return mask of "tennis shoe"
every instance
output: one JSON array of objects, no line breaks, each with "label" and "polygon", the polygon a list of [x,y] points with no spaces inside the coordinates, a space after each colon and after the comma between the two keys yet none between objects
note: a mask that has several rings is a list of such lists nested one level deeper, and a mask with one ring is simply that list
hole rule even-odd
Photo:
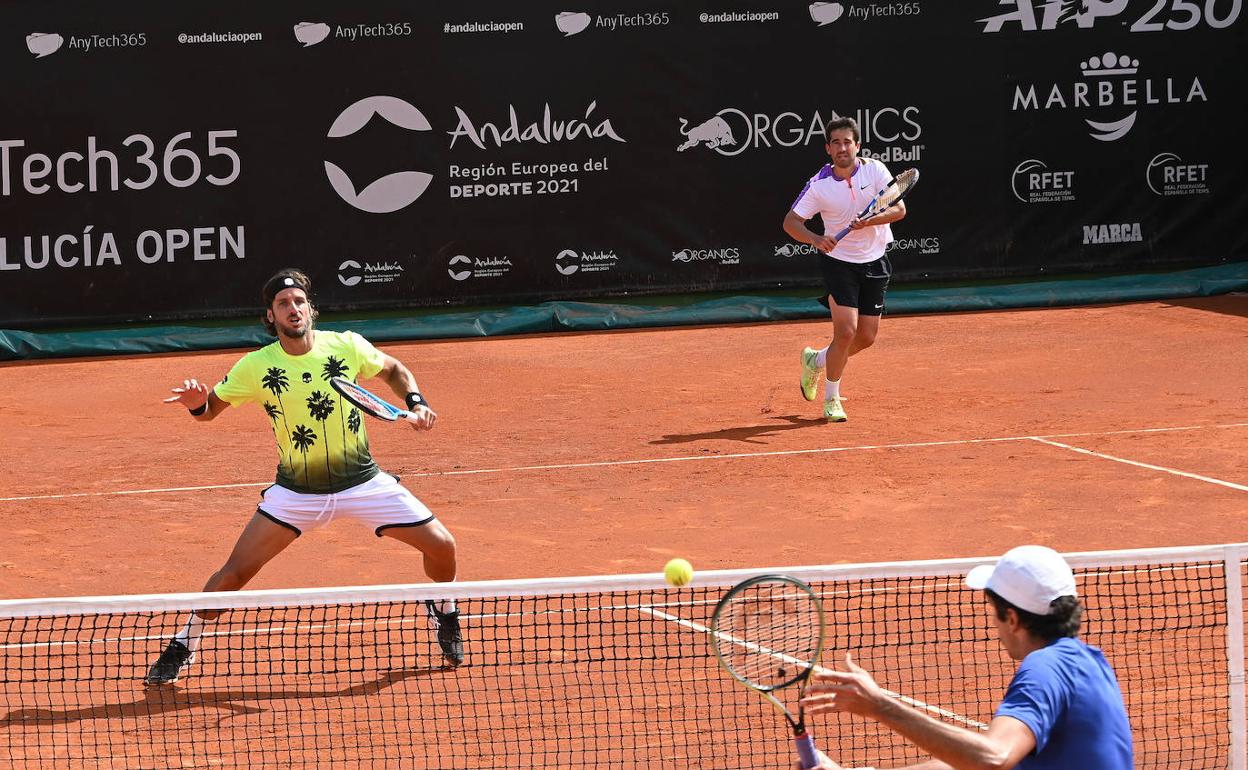
[{"label": "tennis shoe", "polygon": [[817,363],[818,351],[812,348],[806,347],[801,355],[802,371],[800,385],[803,398],[807,401],[814,401],[817,395],[817,391],[822,372]]},{"label": "tennis shoe", "polygon": [[432,601],[426,601],[427,610],[437,629],[437,639],[444,657],[449,664],[454,667],[461,665],[464,659],[458,609],[448,613],[439,612]]},{"label": "tennis shoe", "polygon": [[173,638],[158,659],[150,668],[144,680],[145,685],[162,685],[175,683],[183,671],[195,660],[196,654],[179,640]]},{"label": "tennis shoe", "polygon": [[833,398],[825,401],[823,409],[824,418],[829,422],[844,422],[848,420],[847,415],[842,405],[842,398]]}]

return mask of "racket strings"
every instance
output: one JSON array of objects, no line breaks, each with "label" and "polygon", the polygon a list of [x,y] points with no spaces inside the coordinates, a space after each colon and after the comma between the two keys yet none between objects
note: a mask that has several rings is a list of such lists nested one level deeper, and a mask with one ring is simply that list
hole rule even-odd
[{"label": "racket strings", "polygon": [[811,666],[820,649],[821,621],[818,603],[814,596],[787,583],[777,584],[755,584],[727,601],[718,618],[716,643],[722,659],[735,675],[759,688],[774,689],[789,684],[802,677]]}]

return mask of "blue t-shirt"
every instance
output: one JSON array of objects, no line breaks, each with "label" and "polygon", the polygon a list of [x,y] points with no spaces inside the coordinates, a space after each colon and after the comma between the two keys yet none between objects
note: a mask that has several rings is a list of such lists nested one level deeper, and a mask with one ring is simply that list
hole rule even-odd
[{"label": "blue t-shirt", "polygon": [[1063,768],[1079,768],[1083,770],[1133,770],[1132,735],[1116,676],[1100,650],[1074,638],[1063,638],[1026,655],[994,716],[1007,716],[1020,720],[1032,731],[1036,744],[1035,751],[1016,766],[1022,770],[1045,770]]}]

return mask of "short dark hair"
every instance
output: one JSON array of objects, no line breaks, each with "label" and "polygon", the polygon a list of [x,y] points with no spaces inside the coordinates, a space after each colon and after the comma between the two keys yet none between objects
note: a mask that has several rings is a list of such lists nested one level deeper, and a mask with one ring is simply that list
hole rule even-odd
[{"label": "short dark hair", "polygon": [[[280,270],[267,280],[262,289],[262,296],[265,311],[262,315],[262,323],[269,334],[276,336],[276,327],[268,318],[268,313],[277,294],[286,289],[293,288],[301,289],[311,302],[312,294],[311,281],[305,273],[296,268],[285,268]],[[315,321],[318,316],[318,312],[313,304],[310,320]]]},{"label": "short dark hair", "polygon": [[833,131],[847,129],[851,130],[856,144],[860,143],[860,139],[859,126],[855,119],[848,117],[837,117],[828,121],[825,126],[825,144],[830,141],[830,135]]},{"label": "short dark hair", "polygon": [[1021,623],[1030,633],[1048,642],[1067,637],[1073,638],[1078,636],[1084,607],[1077,596],[1062,596],[1050,602],[1050,612],[1045,615],[1038,615],[1019,608],[990,589],[985,589],[985,593],[993,605],[998,619],[1004,621],[1007,609],[1013,609],[1018,615]]}]

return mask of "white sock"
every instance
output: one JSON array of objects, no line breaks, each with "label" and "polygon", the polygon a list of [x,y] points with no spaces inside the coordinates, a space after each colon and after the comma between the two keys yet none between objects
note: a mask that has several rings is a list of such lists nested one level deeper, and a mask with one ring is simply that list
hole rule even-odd
[{"label": "white sock", "polygon": [[840,392],[839,390],[840,380],[833,381],[829,380],[825,380],[825,401],[828,401],[840,398]]},{"label": "white sock", "polygon": [[[440,599],[438,600],[434,600],[433,604],[437,611],[443,614],[451,613],[457,611],[456,601],[453,599]],[[452,579],[452,584],[456,580]]]},{"label": "white sock", "polygon": [[826,361],[829,348],[826,346],[817,352],[816,365],[821,368],[826,367]]},{"label": "white sock", "polygon": [[192,652],[196,651],[199,645],[205,621],[197,615],[192,613],[184,628],[175,635],[174,639],[181,642]]}]

